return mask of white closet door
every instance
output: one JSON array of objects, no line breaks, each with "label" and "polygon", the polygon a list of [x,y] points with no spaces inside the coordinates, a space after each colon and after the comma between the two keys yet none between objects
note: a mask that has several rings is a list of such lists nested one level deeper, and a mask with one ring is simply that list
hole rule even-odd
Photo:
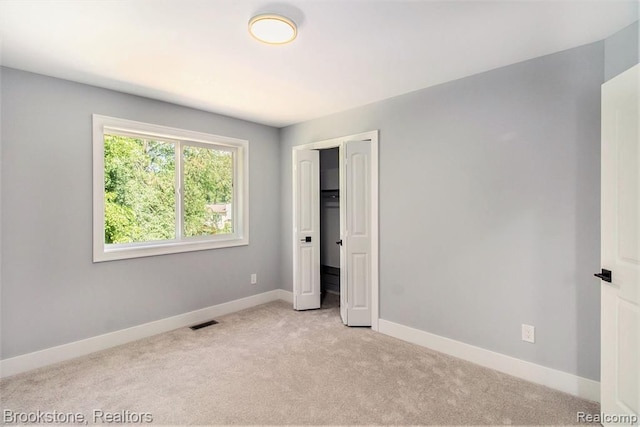
[{"label": "white closet door", "polygon": [[345,219],[343,239],[343,249],[345,262],[341,267],[346,269],[346,290],[342,287],[341,294],[346,294],[346,324],[350,326],[371,326],[371,214],[370,210],[371,184],[371,143],[367,141],[350,141],[345,144],[345,182],[344,197]]},{"label": "white closet door", "polygon": [[294,270],[293,279],[294,309],[299,310],[315,309],[320,308],[321,300],[320,277],[320,244],[319,169],[319,152],[315,150],[293,150],[293,163],[294,225],[293,260]]},{"label": "white closet door", "polygon": [[[639,97],[640,64],[602,85],[602,176],[601,197],[602,267],[612,273],[608,282],[607,271],[603,271],[601,285],[601,409],[604,414],[634,416],[637,424],[640,413],[640,168]],[[614,425],[615,418],[601,420],[603,425]]]}]

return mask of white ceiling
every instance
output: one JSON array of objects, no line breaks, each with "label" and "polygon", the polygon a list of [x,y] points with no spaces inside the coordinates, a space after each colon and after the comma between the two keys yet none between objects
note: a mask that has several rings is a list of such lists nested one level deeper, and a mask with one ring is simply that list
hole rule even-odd
[{"label": "white ceiling", "polygon": [[[333,113],[495,68],[604,39],[638,19],[638,1],[595,0],[583,1],[469,1],[285,0],[286,4],[255,0],[20,0],[0,0],[0,64],[7,66],[158,99],[279,127]],[[258,12],[283,12],[299,24],[299,36],[291,45],[271,46],[258,43],[247,33],[247,21]]]}]

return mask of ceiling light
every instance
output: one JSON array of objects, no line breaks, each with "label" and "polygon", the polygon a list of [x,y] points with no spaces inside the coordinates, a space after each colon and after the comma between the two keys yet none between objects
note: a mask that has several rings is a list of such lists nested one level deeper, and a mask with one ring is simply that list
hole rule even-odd
[{"label": "ceiling light", "polygon": [[252,17],[249,23],[249,32],[253,37],[262,42],[270,44],[283,44],[291,42],[296,38],[297,32],[297,27],[293,21],[283,16],[272,14],[263,14]]}]

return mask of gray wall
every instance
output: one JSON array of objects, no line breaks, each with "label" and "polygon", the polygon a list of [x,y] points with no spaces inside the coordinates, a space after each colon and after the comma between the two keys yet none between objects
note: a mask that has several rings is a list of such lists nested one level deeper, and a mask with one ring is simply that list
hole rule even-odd
[{"label": "gray wall", "polygon": [[[280,284],[279,231],[280,211],[278,129],[161,102],[6,68],[2,72],[1,100],[2,144],[2,302],[1,311],[2,359],[133,326],[278,288]],[[247,139],[250,143],[250,246],[92,264],[92,113]],[[258,273],[258,285],[250,285],[250,273]]]},{"label": "gray wall", "polygon": [[604,69],[605,75],[605,82],[640,62],[639,38],[640,30],[638,20],[633,24],[628,26],[614,34],[605,40],[605,65]]},{"label": "gray wall", "polygon": [[[599,282],[591,276],[600,267],[600,88],[604,73],[604,42],[599,42],[412,93],[331,116],[281,129],[282,246],[282,276],[284,289],[292,289],[291,267],[291,146],[377,129],[380,129],[380,312],[384,319],[592,379],[599,379]],[[521,342],[521,322],[536,326],[536,344]]]}]

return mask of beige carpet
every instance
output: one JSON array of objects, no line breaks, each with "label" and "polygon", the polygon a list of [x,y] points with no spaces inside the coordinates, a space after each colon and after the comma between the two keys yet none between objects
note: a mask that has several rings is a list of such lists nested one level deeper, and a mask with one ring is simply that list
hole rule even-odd
[{"label": "beige carpet", "polygon": [[598,405],[373,332],[368,328],[345,328],[340,322],[337,308],[329,295],[329,309],[295,313],[285,302],[275,302],[219,318],[219,324],[196,331],[184,328],[49,367],[0,380],[0,408],[18,412],[41,411],[82,412],[91,423],[94,408],[109,412],[127,411],[152,413],[154,424],[391,424],[399,425],[458,424],[574,424],[577,411],[598,413]]}]

